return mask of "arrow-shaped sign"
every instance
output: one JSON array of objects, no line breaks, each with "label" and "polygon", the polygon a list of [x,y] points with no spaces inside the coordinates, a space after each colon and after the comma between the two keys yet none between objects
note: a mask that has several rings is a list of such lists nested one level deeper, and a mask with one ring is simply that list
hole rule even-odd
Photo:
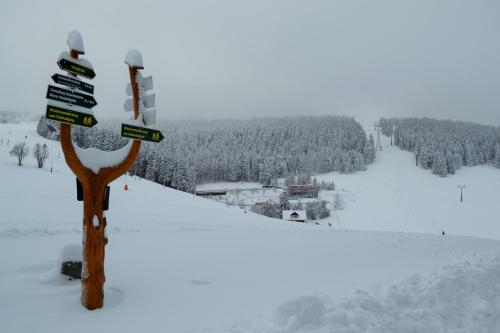
[{"label": "arrow-shaped sign", "polygon": [[61,58],[57,63],[62,70],[65,70],[69,72],[83,76],[90,79],[93,79],[96,75],[93,69],[83,66],[75,62],[70,61],[64,58]]},{"label": "arrow-shaped sign", "polygon": [[[153,89],[153,83],[152,76],[150,76],[143,78],[141,74],[139,73],[138,73],[136,78],[138,83],[140,93],[143,94],[145,92]],[[126,87],[126,93],[128,96],[132,96],[132,90],[130,82]]]},{"label": "arrow-shaped sign", "polygon": [[[155,94],[147,94],[149,95],[145,95],[141,96],[140,100],[145,108],[151,108],[155,107]],[[133,111],[133,98],[126,99],[123,106],[125,111]]]},{"label": "arrow-shaped sign", "polygon": [[153,125],[155,123],[156,113],[156,109],[147,109],[142,111],[142,119],[144,124],[147,126]]},{"label": "arrow-shaped sign", "polygon": [[85,127],[92,127],[97,124],[97,121],[93,115],[80,112],[51,105],[47,105],[46,114],[46,118],[57,121]]},{"label": "arrow-shaped sign", "polygon": [[81,107],[90,108],[94,107],[97,103],[92,95],[88,95],[57,87],[50,85],[48,87],[46,98],[49,99],[61,102],[63,102],[79,106]]},{"label": "arrow-shaped sign", "polygon": [[80,90],[88,93],[93,94],[94,90],[94,86],[87,83],[74,78],[73,78],[59,74],[55,74],[51,77],[55,83],[63,85],[70,87],[76,88]]},{"label": "arrow-shaped sign", "polygon": [[142,127],[126,124],[122,124],[121,132],[121,136],[133,139],[158,143],[165,138],[159,130]]},{"label": "arrow-shaped sign", "polygon": [[140,85],[144,91],[148,91],[152,89],[153,89],[153,83],[152,76],[144,77],[142,75],[139,71],[137,74],[137,79]]}]

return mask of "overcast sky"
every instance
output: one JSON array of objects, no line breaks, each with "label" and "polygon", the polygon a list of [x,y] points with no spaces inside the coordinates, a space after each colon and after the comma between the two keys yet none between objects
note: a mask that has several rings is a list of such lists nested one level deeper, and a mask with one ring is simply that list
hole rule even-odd
[{"label": "overcast sky", "polygon": [[500,1],[461,0],[327,1],[260,0],[243,1],[229,0],[207,1],[107,1],[44,1],[0,0],[0,110],[27,110],[44,113],[46,88],[52,74],[60,72],[56,63],[59,53],[67,49],[66,38],[69,31],[76,29],[83,35],[87,59],[93,63],[97,76],[92,82],[99,105],[94,108],[97,117],[127,117],[122,110],[129,75],[123,60],[130,47],[140,49],[144,59],[144,75],[153,75],[159,118],[204,118],[343,114],[359,117],[398,116],[425,116],[466,120],[500,125]]}]

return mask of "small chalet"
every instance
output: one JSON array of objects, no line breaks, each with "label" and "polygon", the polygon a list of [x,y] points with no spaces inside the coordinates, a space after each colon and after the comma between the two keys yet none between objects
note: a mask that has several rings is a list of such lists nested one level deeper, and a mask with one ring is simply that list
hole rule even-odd
[{"label": "small chalet", "polygon": [[320,187],[316,185],[287,185],[287,190],[291,199],[296,198],[317,198],[319,193]]},{"label": "small chalet", "polygon": [[306,211],[304,210],[283,210],[282,213],[282,218],[286,220],[298,222],[305,222],[306,220]]}]

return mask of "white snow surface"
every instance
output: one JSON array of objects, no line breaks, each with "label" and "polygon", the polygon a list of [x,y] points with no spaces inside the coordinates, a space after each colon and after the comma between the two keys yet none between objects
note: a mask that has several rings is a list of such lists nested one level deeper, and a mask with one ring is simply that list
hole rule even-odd
[{"label": "white snow surface", "polygon": [[130,67],[143,68],[143,60],[141,52],[136,49],[130,49],[127,53],[125,59],[125,63]]},{"label": "white snow surface", "polygon": [[[458,170],[455,175],[442,178],[435,175],[431,171],[416,167],[414,154],[386,144],[383,151],[377,153],[377,158],[374,164],[369,166],[367,172],[359,172],[355,174],[344,174],[332,173],[316,176],[319,181],[335,181],[336,191],[320,192],[321,198],[333,201],[334,194],[339,194],[346,207],[330,217],[331,222],[337,224],[337,215],[342,225],[349,229],[387,231],[417,232],[439,234],[443,229],[447,234],[462,235],[500,239],[500,211],[492,208],[498,206],[498,189],[500,185],[500,170],[490,166],[464,167]],[[460,191],[456,186],[465,183],[463,202],[460,202]]]},{"label": "white snow surface", "polygon": [[132,144],[132,140],[130,140],[125,146],[117,150],[113,151],[104,151],[94,148],[88,148],[84,149],[79,147],[74,143],[73,144],[76,153],[78,157],[84,166],[88,168],[97,174],[101,168],[112,167],[117,165],[121,163],[126,157],[130,151]]},{"label": "white snow surface", "polygon": [[99,227],[99,220],[97,216],[95,214],[92,221],[94,227],[97,228]]},{"label": "white snow surface", "polygon": [[78,51],[81,55],[85,53],[83,39],[80,33],[76,30],[71,30],[67,37],[67,43],[70,49]]},{"label": "white snow surface", "polygon": [[336,332],[340,333],[357,332],[387,333],[416,332],[500,332],[500,257],[498,253],[491,253],[458,264],[446,265],[427,276],[423,277],[416,273],[401,282],[392,285],[382,291],[376,290],[371,292],[356,290],[353,296],[337,302],[326,296],[302,296],[281,305],[275,312],[275,321],[281,327],[274,332],[302,332],[321,333]]},{"label": "white snow surface", "polygon": [[[494,192],[499,170],[487,167],[463,168],[456,176],[443,179],[408,164],[413,158],[395,149],[387,149],[366,172],[350,175],[331,175],[346,194],[346,208],[338,213],[344,221],[333,228],[271,219],[132,177],[122,177],[112,183],[107,227],[105,305],[101,310],[88,311],[80,305],[80,281],[68,280],[59,274],[62,257],[69,257],[68,244],[82,244],[82,203],[76,200],[75,178],[64,162],[59,143],[45,140],[35,134],[36,123],[0,124],[0,181],[0,207],[0,326],[2,332],[58,332],[69,326],[73,332],[103,331],[123,333],[145,331],[181,332],[313,332],[461,332],[500,332],[500,244],[498,240],[455,235],[459,229],[462,234],[485,235],[499,240],[499,231],[490,224],[498,217]],[[29,156],[19,168],[16,159],[8,154],[15,142],[26,141],[31,147],[38,142],[48,144],[54,155],[54,172],[37,168],[35,159]],[[444,237],[424,222],[431,211],[452,230]],[[457,205],[456,183],[466,183],[468,191],[462,206]],[[397,232],[351,230],[364,227]],[[429,206],[427,196],[443,199]],[[407,219],[409,206],[415,207]],[[461,208],[458,214],[448,210]]]}]

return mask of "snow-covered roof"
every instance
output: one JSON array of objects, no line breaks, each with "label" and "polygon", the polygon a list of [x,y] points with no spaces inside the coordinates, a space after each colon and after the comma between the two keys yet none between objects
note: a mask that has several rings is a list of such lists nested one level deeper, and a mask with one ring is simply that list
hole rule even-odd
[{"label": "snow-covered roof", "polygon": [[[282,213],[282,217],[283,219],[292,220],[306,220],[306,211],[304,210],[283,210]],[[299,217],[291,217],[295,212],[298,216]]]},{"label": "snow-covered roof", "polygon": [[134,49],[132,49],[128,51],[126,55],[125,62],[129,67],[133,67],[141,69],[144,68],[143,65],[143,60],[142,55],[139,50]]},{"label": "snow-covered roof", "polygon": [[68,35],[67,39],[67,43],[70,49],[76,51],[80,54],[84,54],[85,53],[83,39],[80,33],[76,30],[72,30]]}]

